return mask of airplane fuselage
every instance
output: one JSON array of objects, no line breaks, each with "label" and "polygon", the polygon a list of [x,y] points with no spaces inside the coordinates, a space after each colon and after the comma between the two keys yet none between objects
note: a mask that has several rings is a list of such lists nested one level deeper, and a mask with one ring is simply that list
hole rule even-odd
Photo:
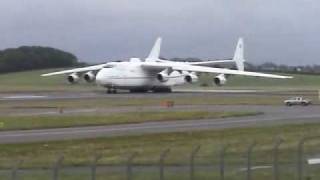
[{"label": "airplane fuselage", "polygon": [[178,85],[186,83],[185,80],[185,74],[181,73],[177,71],[174,71],[168,74],[167,80],[162,82],[157,79],[158,72],[153,72],[147,71],[141,66],[143,62],[116,62],[112,68],[103,68],[97,72],[96,77],[96,82],[97,84],[107,88],[124,89],[132,90],[133,89],[152,90],[158,88],[170,88],[171,86]]}]

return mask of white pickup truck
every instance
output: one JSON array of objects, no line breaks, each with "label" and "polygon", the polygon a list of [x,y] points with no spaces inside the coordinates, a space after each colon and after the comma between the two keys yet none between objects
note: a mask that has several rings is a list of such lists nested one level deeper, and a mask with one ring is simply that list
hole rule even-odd
[{"label": "white pickup truck", "polygon": [[307,106],[311,104],[311,101],[306,99],[304,99],[301,97],[294,97],[289,99],[284,101],[285,105],[290,106],[294,105],[298,105]]}]

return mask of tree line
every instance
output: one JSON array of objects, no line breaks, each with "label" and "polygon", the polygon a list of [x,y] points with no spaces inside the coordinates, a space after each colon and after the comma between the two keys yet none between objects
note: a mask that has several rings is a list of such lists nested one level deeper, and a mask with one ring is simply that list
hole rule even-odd
[{"label": "tree line", "polygon": [[304,65],[296,66],[284,65],[282,64],[278,65],[274,63],[270,62],[269,62],[258,65],[254,65],[249,63],[246,63],[247,70],[257,71],[272,72],[292,73],[303,74],[320,74],[320,65]]},{"label": "tree line", "polygon": [[40,69],[49,68],[56,68],[74,66],[78,64],[78,61],[76,56],[68,52],[53,48],[49,47],[31,46],[23,46],[18,48],[13,48],[7,49],[0,51],[0,73],[4,73],[21,71],[28,70]]},{"label": "tree line", "polygon": [[[49,47],[33,46],[22,46],[18,48],[13,48],[7,49],[0,51],[0,73],[4,73],[38,69],[53,68],[67,67],[76,66],[84,66],[88,64],[84,63],[79,63],[77,57],[71,53],[67,52],[57,49]],[[293,66],[285,65],[278,65],[274,63],[269,62],[258,65],[253,64],[245,62],[245,69],[248,71],[278,72],[287,73],[315,74],[320,74],[320,65]],[[198,58],[172,58],[169,60],[176,61],[191,62],[204,61]],[[214,67],[222,67],[235,69],[233,62],[229,64],[218,64]],[[162,57],[163,60],[167,58]]]}]

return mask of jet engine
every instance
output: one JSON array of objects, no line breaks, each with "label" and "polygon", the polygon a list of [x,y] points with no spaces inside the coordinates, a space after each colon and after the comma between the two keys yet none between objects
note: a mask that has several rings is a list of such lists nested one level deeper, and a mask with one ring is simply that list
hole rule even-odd
[{"label": "jet engine", "polygon": [[72,83],[77,83],[79,80],[80,79],[77,73],[73,73],[69,75],[68,75],[67,79],[69,83],[74,84]]},{"label": "jet engine", "polygon": [[218,75],[214,78],[214,82],[217,86],[221,86],[226,84],[227,80],[226,76],[224,74],[220,74]]},{"label": "jet engine", "polygon": [[193,83],[198,81],[198,76],[197,75],[193,73],[190,73],[186,75],[185,76],[184,78],[185,82],[189,83]]},{"label": "jet engine", "polygon": [[89,83],[94,81],[95,80],[95,76],[93,72],[91,71],[88,72],[83,75],[84,80]]},{"label": "jet engine", "polygon": [[159,80],[161,82],[165,82],[169,80],[168,74],[164,72],[160,72],[162,73],[158,73],[156,77],[158,81]]}]

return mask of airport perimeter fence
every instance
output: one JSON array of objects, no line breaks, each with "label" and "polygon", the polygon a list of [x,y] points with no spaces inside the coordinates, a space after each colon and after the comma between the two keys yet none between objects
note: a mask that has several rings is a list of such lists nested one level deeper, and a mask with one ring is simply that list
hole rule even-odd
[{"label": "airport perimeter fence", "polygon": [[246,149],[241,154],[230,151],[230,145],[225,145],[217,148],[211,156],[201,154],[201,145],[194,146],[188,154],[181,156],[185,159],[181,162],[171,161],[174,157],[170,157],[171,149],[165,149],[154,159],[153,163],[144,163],[143,158],[144,154],[134,153],[127,155],[123,164],[108,164],[98,162],[104,157],[101,155],[93,155],[91,162],[85,165],[74,166],[63,164],[67,157],[59,156],[50,168],[20,168],[24,162],[19,160],[12,169],[4,169],[0,170],[1,179],[16,180],[116,180],[151,180],[155,179],[160,180],[174,180],[178,179],[189,180],[238,180],[242,179],[247,180],[320,180],[320,136],[314,136],[312,137],[306,137],[294,144],[294,149],[286,147],[285,141],[280,138],[275,139],[271,149],[269,144],[267,149],[259,141],[254,141],[248,145]]}]

